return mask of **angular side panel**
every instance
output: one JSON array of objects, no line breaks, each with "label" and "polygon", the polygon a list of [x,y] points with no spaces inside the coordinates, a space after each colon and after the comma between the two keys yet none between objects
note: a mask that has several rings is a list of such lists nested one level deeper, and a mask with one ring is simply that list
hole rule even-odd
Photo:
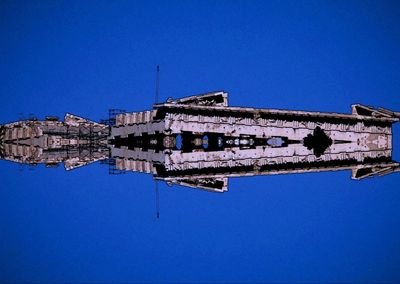
[{"label": "angular side panel", "polygon": [[212,192],[222,193],[228,191],[228,179],[227,177],[221,178],[215,178],[212,177],[208,178],[198,178],[176,179],[171,179],[167,180],[168,184],[172,185],[173,184],[189,187],[193,188],[206,190]]},{"label": "angular side panel", "polygon": [[183,98],[174,100],[175,99],[170,99],[166,102],[173,104],[195,105],[204,106],[228,106],[228,93],[227,93],[223,91],[216,91],[218,92],[213,92],[192,96]]},{"label": "angular side panel", "polygon": [[97,125],[106,127],[107,126],[88,119],[68,113],[67,113],[64,118],[64,123],[68,125],[75,126],[79,126],[79,124],[85,123]]}]

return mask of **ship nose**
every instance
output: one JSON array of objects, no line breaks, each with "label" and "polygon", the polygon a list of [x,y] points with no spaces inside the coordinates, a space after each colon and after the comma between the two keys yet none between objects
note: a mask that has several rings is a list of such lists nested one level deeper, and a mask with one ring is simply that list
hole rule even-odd
[{"label": "ship nose", "polygon": [[2,125],[0,125],[0,158],[1,160],[4,156],[4,144],[3,144],[5,133],[5,127]]},{"label": "ship nose", "polygon": [[2,125],[0,125],[0,142],[1,144],[4,140],[5,132],[5,127]]}]

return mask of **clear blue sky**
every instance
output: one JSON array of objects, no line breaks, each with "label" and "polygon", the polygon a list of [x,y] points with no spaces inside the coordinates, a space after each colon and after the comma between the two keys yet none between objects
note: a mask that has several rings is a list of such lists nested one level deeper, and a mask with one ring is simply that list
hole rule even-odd
[{"label": "clear blue sky", "polygon": [[[350,104],[358,102],[400,111],[400,2],[394,1],[61,1],[4,1],[0,1],[0,124],[33,114],[41,118],[48,114],[62,117],[67,111],[94,119],[105,118],[108,108],[116,107],[134,111],[149,108],[154,99],[155,65],[161,65],[160,98],[178,97],[222,89],[230,92],[230,105],[345,112],[350,112]],[[45,282],[228,282],[288,282],[292,281],[359,282],[384,281],[400,282],[400,175],[393,175],[356,182],[350,180],[350,172],[343,172],[231,179],[229,193],[215,194],[185,188],[160,185],[161,218],[156,221],[154,210],[154,185],[150,175],[130,174],[109,177],[106,166],[92,165],[68,173],[61,167],[47,170],[40,166],[33,170],[0,160],[0,281]],[[394,158],[400,160],[399,124],[394,130]]]}]

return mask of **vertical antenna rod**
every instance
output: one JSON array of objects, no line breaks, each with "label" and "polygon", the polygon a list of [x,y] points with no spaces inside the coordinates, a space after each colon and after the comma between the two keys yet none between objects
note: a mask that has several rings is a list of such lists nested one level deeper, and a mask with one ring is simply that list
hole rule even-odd
[{"label": "vertical antenna rod", "polygon": [[156,72],[156,88],[155,99],[155,103],[158,103],[159,97],[159,76],[160,70],[159,65],[157,65]]},{"label": "vertical antenna rod", "polygon": [[155,181],[155,185],[156,201],[156,217],[158,220],[160,216],[159,203],[159,196],[158,181]]},{"label": "vertical antenna rod", "polygon": [[[160,209],[159,202],[159,193],[158,182],[156,179],[155,183],[156,205],[156,218],[159,219],[160,213],[159,207]],[[157,104],[159,100],[159,76],[160,70],[159,65],[157,65],[156,72],[156,86],[155,99],[155,103]]]}]

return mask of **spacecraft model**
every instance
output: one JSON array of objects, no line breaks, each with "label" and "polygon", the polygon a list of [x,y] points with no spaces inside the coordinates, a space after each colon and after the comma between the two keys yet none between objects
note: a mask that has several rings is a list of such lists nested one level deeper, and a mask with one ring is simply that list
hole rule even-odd
[{"label": "spacecraft model", "polygon": [[153,174],[154,179],[165,181],[169,184],[175,184],[218,192],[228,191],[228,177],[315,172],[345,170],[352,170],[352,179],[360,179],[376,175],[383,175],[400,171],[399,163],[392,160],[392,124],[400,120],[400,113],[381,108],[377,109],[359,104],[352,105],[352,114],[232,107],[228,107],[228,94],[220,91],[173,100],[169,99],[164,103],[154,104],[152,110],[137,112],[124,112],[113,110],[109,118],[99,123],[67,113],[63,122],[54,117],[46,117],[44,121],[33,119],[18,121],[0,126],[0,158],[6,160],[34,165],[42,163],[49,167],[64,163],[65,169],[70,170],[98,161],[108,165],[110,174],[133,171]]}]

